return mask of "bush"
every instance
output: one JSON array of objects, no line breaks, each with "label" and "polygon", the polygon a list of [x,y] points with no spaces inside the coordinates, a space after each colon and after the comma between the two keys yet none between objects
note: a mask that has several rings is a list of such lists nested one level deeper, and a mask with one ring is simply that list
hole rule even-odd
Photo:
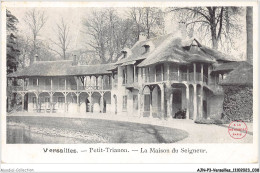
[{"label": "bush", "polygon": [[237,120],[241,120],[249,122],[253,122],[253,92],[252,94],[253,89],[252,87],[246,86],[224,86],[224,95],[223,110],[224,115],[228,117],[228,119],[232,121]]}]

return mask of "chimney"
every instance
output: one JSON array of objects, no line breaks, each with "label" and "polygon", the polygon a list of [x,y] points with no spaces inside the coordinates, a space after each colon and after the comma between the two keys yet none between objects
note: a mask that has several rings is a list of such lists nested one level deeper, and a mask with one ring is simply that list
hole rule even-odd
[{"label": "chimney", "polygon": [[38,60],[38,56],[39,55],[35,54],[34,58],[34,62],[35,64]]},{"label": "chimney", "polygon": [[139,40],[137,41],[143,41],[147,40],[147,36],[145,32],[141,32],[139,36]]}]

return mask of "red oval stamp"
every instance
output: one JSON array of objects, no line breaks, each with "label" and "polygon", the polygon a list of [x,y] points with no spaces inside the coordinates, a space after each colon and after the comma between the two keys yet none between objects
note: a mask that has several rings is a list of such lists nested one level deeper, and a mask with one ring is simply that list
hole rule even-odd
[{"label": "red oval stamp", "polygon": [[237,139],[241,139],[246,136],[248,129],[246,123],[241,120],[235,120],[237,121],[233,121],[229,124],[228,131],[229,134],[232,138]]}]

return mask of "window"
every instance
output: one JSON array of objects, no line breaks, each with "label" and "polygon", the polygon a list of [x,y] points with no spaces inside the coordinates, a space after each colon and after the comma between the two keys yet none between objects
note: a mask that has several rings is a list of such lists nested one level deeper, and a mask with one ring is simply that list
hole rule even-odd
[{"label": "window", "polygon": [[123,96],[123,111],[126,111],[127,109],[127,96]]},{"label": "window", "polygon": [[32,79],[32,82],[33,86],[37,86],[37,79]]}]

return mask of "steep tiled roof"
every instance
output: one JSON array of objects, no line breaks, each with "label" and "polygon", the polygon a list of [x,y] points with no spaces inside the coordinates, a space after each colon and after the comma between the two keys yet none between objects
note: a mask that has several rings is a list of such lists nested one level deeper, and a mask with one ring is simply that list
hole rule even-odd
[{"label": "steep tiled roof", "polygon": [[72,63],[74,61],[68,60],[64,60],[60,61],[42,61],[36,62],[30,66],[23,69],[24,70],[18,71],[8,75],[8,77],[19,77],[40,76],[62,76],[83,75],[87,75],[104,74],[108,74],[112,72],[108,71],[110,69],[115,65],[113,64],[109,64],[89,65],[85,65],[73,66]]}]

